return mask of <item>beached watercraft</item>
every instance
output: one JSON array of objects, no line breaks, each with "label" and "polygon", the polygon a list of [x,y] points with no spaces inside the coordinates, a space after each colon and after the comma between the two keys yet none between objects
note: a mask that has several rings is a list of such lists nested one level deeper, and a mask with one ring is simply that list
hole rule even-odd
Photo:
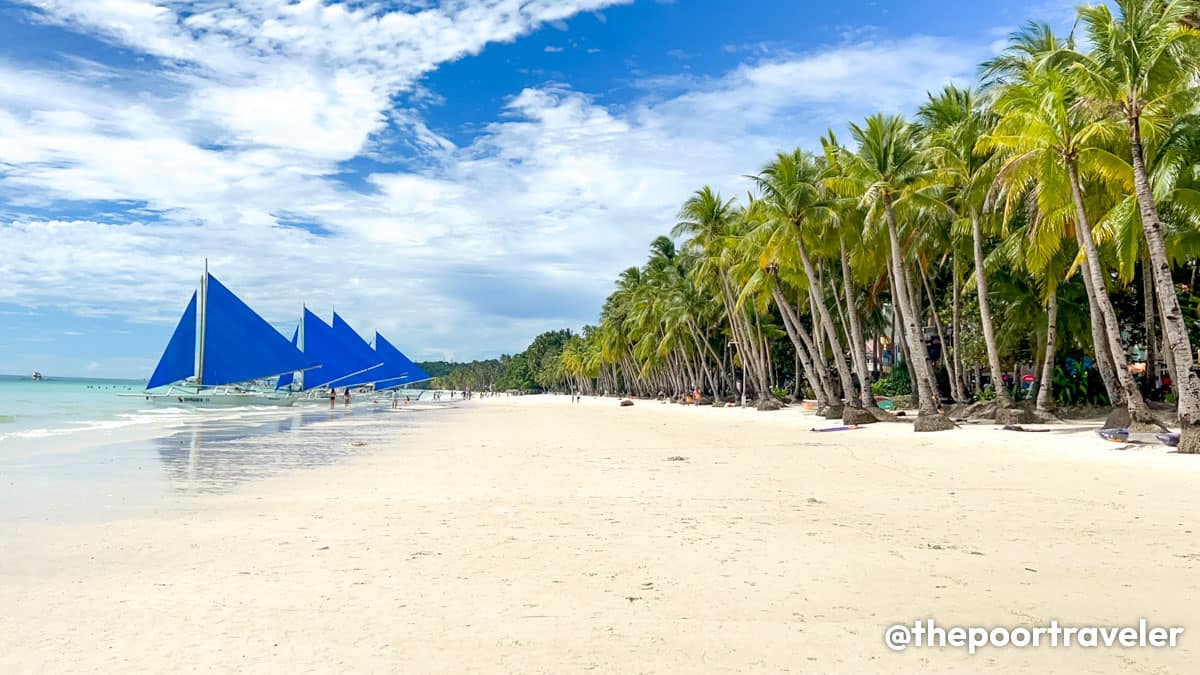
[{"label": "beached watercraft", "polygon": [[1130,433],[1129,428],[1106,428],[1097,430],[1098,435],[1104,439],[1111,442],[1123,443],[1128,441]]},{"label": "beached watercraft", "polygon": [[285,392],[276,391],[270,381],[281,375],[314,368],[319,365],[307,357],[266,321],[209,273],[206,269],[198,291],[194,292],[143,393],[127,396],[140,396],[150,403],[172,406],[226,407],[248,405],[292,405],[296,399]]},{"label": "beached watercraft", "polygon": [[377,332],[374,349],[340,316],[334,311],[332,325],[327,324],[305,307],[302,322],[293,336],[292,343],[303,350],[310,359],[322,363],[320,368],[296,375],[286,374],[280,377],[277,387],[304,398],[324,398],[329,390],[372,386],[377,391],[394,388],[432,378]]},{"label": "beached watercraft", "polygon": [[320,363],[321,367],[304,372],[287,373],[280,376],[276,388],[279,392],[285,392],[297,399],[309,399],[322,398],[331,387],[353,385],[347,384],[333,385],[336,381],[359,377],[376,370],[384,365],[346,322],[334,311],[332,325],[326,323],[309,309],[304,308],[301,322],[293,336],[291,343],[295,349],[301,350],[310,361]]}]

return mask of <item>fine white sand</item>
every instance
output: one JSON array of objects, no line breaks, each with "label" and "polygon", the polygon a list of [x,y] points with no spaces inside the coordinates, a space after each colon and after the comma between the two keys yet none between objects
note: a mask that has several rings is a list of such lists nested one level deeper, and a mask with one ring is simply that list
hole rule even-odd
[{"label": "fine white sand", "polygon": [[[1082,428],[1029,435],[982,426],[923,436],[900,424],[822,435],[807,430],[825,422],[794,409],[771,413],[662,405],[646,400],[624,409],[612,400],[530,397],[489,399],[426,414],[421,425],[340,464],[249,483],[230,494],[189,497],[157,516],[89,524],[25,524],[0,528],[0,672],[535,672],[707,673],[712,672],[1031,672],[1194,673],[1200,650],[1200,459],[1152,449],[1119,450]],[[984,649],[972,657],[957,649],[889,651],[882,640],[885,627],[930,616],[943,625],[1138,624],[1185,626],[1178,649]]]}]

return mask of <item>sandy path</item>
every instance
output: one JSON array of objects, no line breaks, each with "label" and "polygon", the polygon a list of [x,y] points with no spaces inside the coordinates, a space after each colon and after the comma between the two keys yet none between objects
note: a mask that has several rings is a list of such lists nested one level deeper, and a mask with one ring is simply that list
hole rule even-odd
[{"label": "sandy path", "polygon": [[[1087,433],[1020,434],[975,428],[922,437],[897,424],[835,434],[808,433],[815,420],[792,410],[774,413],[591,401],[573,407],[565,397],[487,400],[430,416],[429,423],[347,463],[250,484],[234,494],[200,498],[195,513],[86,526],[28,526],[0,531],[0,672],[231,670],[258,672],[1016,672],[1193,673],[1200,646],[1200,542],[1193,529],[1200,509],[1200,460],[1153,451],[1117,452]],[[986,649],[972,657],[956,649],[888,652],[881,636],[886,626],[928,616],[943,625],[1069,623],[1182,625],[1188,629],[1177,649]]]}]

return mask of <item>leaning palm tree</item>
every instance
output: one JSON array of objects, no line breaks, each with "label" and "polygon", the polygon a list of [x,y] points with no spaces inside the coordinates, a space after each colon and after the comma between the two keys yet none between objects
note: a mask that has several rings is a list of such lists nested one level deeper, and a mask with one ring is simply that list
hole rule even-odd
[{"label": "leaning palm tree", "polygon": [[930,189],[934,175],[918,145],[915,128],[899,116],[876,115],[867,119],[865,125],[851,124],[851,132],[858,145],[858,149],[842,158],[843,175],[828,179],[829,186],[840,194],[856,197],[867,212],[870,223],[881,223],[888,229],[891,272],[896,303],[914,363],[913,376],[918,389],[919,413],[914,429],[918,431],[936,431],[954,428],[953,422],[938,410],[935,386],[922,332],[910,293],[906,257],[902,246],[897,211],[912,214],[938,204]]},{"label": "leaning palm tree", "polygon": [[1119,389],[1108,392],[1115,404],[1125,403],[1129,420],[1114,415],[1112,425],[1154,428],[1161,426],[1150,413],[1128,367],[1116,313],[1108,293],[1102,262],[1093,234],[1093,227],[1085,201],[1084,174],[1104,180],[1121,180],[1120,162],[1103,145],[1113,138],[1114,128],[1107,120],[1093,116],[1081,105],[1070,78],[1056,68],[1031,67],[1017,80],[1008,83],[996,98],[995,107],[1001,118],[992,134],[985,137],[983,147],[1001,152],[1004,164],[997,175],[996,192],[1004,194],[1005,212],[1011,217],[1014,209],[1024,207],[1026,195],[1032,193],[1041,218],[1064,224],[1073,220],[1075,235],[1081,246],[1080,268],[1093,306],[1099,312],[1099,330],[1095,333],[1098,364],[1111,357]]},{"label": "leaning palm tree", "polygon": [[736,247],[733,243],[737,236],[735,225],[739,221],[734,200],[726,200],[706,185],[686,201],[678,215],[679,220],[672,230],[673,237],[690,236],[689,245],[697,249],[700,255],[700,263],[695,274],[695,283],[716,290],[721,298],[737,352],[749,376],[753,378],[758,399],[765,400],[770,394],[768,376],[763,366],[765,361],[761,352],[761,339],[745,307],[736,302],[737,294],[730,272],[736,261],[733,257]]},{"label": "leaning palm tree", "polygon": [[[804,374],[816,397],[818,414],[835,417],[842,417],[842,405],[835,405],[838,398],[829,380],[827,365],[821,358],[812,334],[801,319],[803,303],[793,303],[792,298],[798,295],[795,289],[807,287],[808,279],[799,273],[798,249],[795,239],[801,234],[791,223],[777,218],[763,200],[751,198],[740,214],[748,231],[741,241],[742,252],[747,261],[753,264],[742,285],[740,303],[757,294],[766,294],[775,303]],[[814,322],[814,328],[821,324]]]},{"label": "leaning palm tree", "polygon": [[[1178,407],[1182,430],[1179,452],[1200,454],[1200,378],[1194,370],[1194,355],[1175,287],[1163,227],[1146,167],[1143,135],[1157,133],[1168,125],[1172,117],[1193,107],[1198,94],[1196,79],[1200,64],[1200,32],[1186,24],[1196,10],[1195,0],[1113,0],[1119,10],[1117,16],[1104,4],[1080,8],[1080,20],[1085,24],[1092,48],[1086,55],[1071,51],[1056,52],[1078,78],[1079,85],[1090,102],[1106,105],[1127,124],[1136,193],[1155,285],[1163,309],[1162,320],[1171,352],[1163,355],[1172,363],[1177,374]],[[1047,60],[1051,68],[1058,58]]]},{"label": "leaning palm tree", "polygon": [[[795,246],[807,278],[811,308],[820,316],[820,323],[831,347],[845,402],[852,409],[861,409],[871,393],[865,383],[861,394],[856,397],[854,382],[837,327],[824,296],[806,237],[820,237],[823,232],[836,232],[837,216],[834,200],[823,184],[824,165],[813,156],[798,149],[788,153],[780,153],[753,178],[762,196],[761,201],[767,214],[765,226],[776,232],[776,241],[782,228],[794,228],[794,232],[783,240]],[[875,422],[875,416],[845,412],[845,422],[853,424]],[[849,278],[848,262],[843,255],[845,278]],[[861,339],[861,332],[856,336],[851,339]],[[856,314],[856,310],[852,307],[847,310]]]},{"label": "leaning palm tree", "polygon": [[977,296],[989,369],[999,409],[1013,408],[1013,402],[1007,389],[1001,385],[1001,367],[988,293],[987,277],[984,264],[984,241],[983,226],[986,197],[995,174],[995,162],[992,154],[982,149],[981,141],[996,123],[994,115],[979,108],[974,92],[949,85],[938,95],[930,94],[929,100],[917,113],[929,143],[931,160],[938,172],[938,180],[949,189],[946,198],[953,210],[955,219],[969,221],[971,231]]}]

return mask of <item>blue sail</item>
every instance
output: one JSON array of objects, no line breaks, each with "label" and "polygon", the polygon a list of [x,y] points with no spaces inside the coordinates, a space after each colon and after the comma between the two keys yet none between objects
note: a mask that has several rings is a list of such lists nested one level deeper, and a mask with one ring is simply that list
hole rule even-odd
[{"label": "blue sail", "polygon": [[430,380],[432,377],[389,342],[377,333],[376,338],[376,350],[379,355],[384,358],[389,368],[395,368],[403,373],[391,379],[376,382],[375,386],[376,390],[381,390],[399,387],[408,384]]},{"label": "blue sail", "polygon": [[[323,387],[337,380],[351,376],[380,365],[380,360],[375,358],[368,345],[368,358],[364,359],[355,342],[348,342],[340,332],[331,327],[310,311],[305,308],[304,317],[304,332],[305,352],[309,357],[322,364],[322,367],[307,374],[304,383],[305,390]],[[335,325],[341,318],[335,314]]]},{"label": "blue sail", "polygon": [[354,387],[405,376],[408,372],[408,367],[404,362],[388,358],[380,348],[382,344],[392,347],[377,331],[376,336],[376,348],[373,352],[377,360],[382,362],[381,366],[333,382],[330,386],[343,387]]},{"label": "blue sail", "polygon": [[316,365],[273,327],[210,274],[207,278],[207,290],[204,323],[204,351],[201,376],[201,383],[206,386],[215,386],[249,381],[307,369]]},{"label": "blue sail", "polygon": [[194,292],[162,356],[146,386],[147,390],[183,380],[195,374],[196,340],[196,310],[197,296]]},{"label": "blue sail", "polygon": [[333,380],[329,380],[325,383],[332,387],[348,387],[373,381],[378,378],[372,377],[367,373],[373,373],[383,366],[384,362],[344,319],[334,312],[333,317],[332,330],[342,346],[344,354],[352,368],[346,373]]},{"label": "blue sail", "polygon": [[[292,372],[281,375],[278,379],[276,387],[277,390],[287,388],[294,382],[294,373]],[[293,334],[291,341],[291,345],[298,347],[299,329],[298,325]]]}]

